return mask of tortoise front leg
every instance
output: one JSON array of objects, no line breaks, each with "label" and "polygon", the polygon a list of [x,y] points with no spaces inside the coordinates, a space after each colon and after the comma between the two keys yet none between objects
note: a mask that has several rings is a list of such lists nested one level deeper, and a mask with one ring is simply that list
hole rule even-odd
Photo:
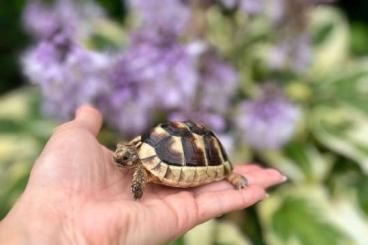
[{"label": "tortoise front leg", "polygon": [[139,199],[142,197],[145,185],[147,183],[148,179],[148,174],[142,165],[138,165],[135,170],[133,176],[133,178],[131,188],[133,195],[135,200]]},{"label": "tortoise front leg", "polygon": [[232,172],[227,178],[228,181],[237,189],[241,189],[248,185],[248,183],[247,179],[243,176],[239,174]]}]

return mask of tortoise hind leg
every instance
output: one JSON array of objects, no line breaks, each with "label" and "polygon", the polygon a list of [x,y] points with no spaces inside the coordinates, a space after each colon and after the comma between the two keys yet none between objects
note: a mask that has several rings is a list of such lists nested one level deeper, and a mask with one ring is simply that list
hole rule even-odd
[{"label": "tortoise hind leg", "polygon": [[248,185],[248,183],[247,179],[243,176],[239,174],[232,172],[227,178],[227,179],[235,188],[236,189],[241,189]]},{"label": "tortoise hind leg", "polygon": [[131,190],[133,194],[135,200],[140,199],[143,195],[143,193],[145,185],[148,181],[148,174],[142,165],[138,165],[140,166],[137,166],[134,172],[133,177],[131,188]]}]

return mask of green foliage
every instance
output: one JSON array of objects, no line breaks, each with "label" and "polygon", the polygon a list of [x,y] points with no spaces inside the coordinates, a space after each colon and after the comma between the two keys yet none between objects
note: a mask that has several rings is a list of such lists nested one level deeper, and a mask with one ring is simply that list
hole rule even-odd
[{"label": "green foliage", "polygon": [[368,65],[364,64],[360,65],[357,65],[332,74],[332,78],[321,81],[317,81],[314,89],[318,96],[316,102],[323,103],[327,105],[334,105],[337,103],[342,103],[355,108],[361,110],[366,113],[368,113],[368,72]]},{"label": "green foliage", "polygon": [[184,238],[182,237],[174,241],[167,244],[168,245],[185,245]]},{"label": "green foliage", "polygon": [[305,152],[306,147],[303,147],[299,144],[295,142],[292,142],[286,146],[285,149],[285,153],[302,171],[307,179],[309,180],[313,179],[313,175],[311,167],[311,160],[306,151]]},{"label": "green foliage", "polygon": [[39,99],[39,95],[34,89],[28,88],[23,88],[0,98],[0,186],[3,186],[0,190],[0,219],[5,216],[10,208],[22,192],[28,180],[28,176],[34,160],[41,150],[56,124],[41,117]]},{"label": "green foliage", "polygon": [[316,45],[323,43],[330,34],[333,29],[333,24],[331,23],[326,23],[322,25],[317,27],[312,34],[312,42],[315,46]]},{"label": "green foliage", "polygon": [[321,107],[316,110],[312,116],[313,123],[312,128],[315,137],[323,144],[327,147],[357,162],[366,173],[368,170],[368,150],[367,139],[365,136],[365,131],[366,133],[368,128],[367,121],[368,117],[352,108],[341,106],[336,106],[334,107]]},{"label": "green foliage", "polygon": [[280,206],[273,215],[272,222],[272,226],[277,236],[278,236],[286,243],[295,237],[302,245],[329,244],[338,244],[343,238],[343,234],[326,220],[324,220],[321,210],[319,210],[317,206],[310,203],[305,199],[293,197],[286,197]]},{"label": "green foliage", "polygon": [[368,214],[368,178],[365,174],[365,176],[360,177],[357,181],[356,187],[358,192],[358,197],[359,203],[363,211],[364,211],[367,216]]},{"label": "green foliage", "polygon": [[368,39],[368,28],[364,23],[360,22],[354,22],[353,24],[352,22],[351,33],[352,38],[351,49],[352,53],[359,56],[363,56],[367,54],[368,52],[368,45],[367,47]]}]

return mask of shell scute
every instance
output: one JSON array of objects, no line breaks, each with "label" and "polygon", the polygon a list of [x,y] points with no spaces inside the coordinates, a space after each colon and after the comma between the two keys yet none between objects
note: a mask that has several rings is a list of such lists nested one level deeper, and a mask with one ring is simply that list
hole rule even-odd
[{"label": "shell scute", "polygon": [[156,153],[159,158],[164,162],[170,165],[181,166],[183,166],[185,161],[184,157],[181,143],[181,139],[178,137],[173,136],[169,136],[161,140],[155,147]]},{"label": "shell scute", "polygon": [[179,167],[169,166],[169,167],[164,177],[165,179],[173,182],[174,183],[178,183],[179,181],[182,169]]},{"label": "shell scute", "polygon": [[203,144],[200,143],[201,139],[197,137],[197,138],[192,135],[189,135],[189,136],[181,138],[182,146],[184,152],[185,160],[185,165],[188,166],[206,166],[207,161],[206,160],[206,156],[204,151]]},{"label": "shell scute", "polygon": [[151,170],[152,174],[153,172],[154,174],[158,179],[162,181],[164,179],[164,175],[165,176],[169,166],[166,164],[162,162],[160,162],[157,166],[152,169]]}]

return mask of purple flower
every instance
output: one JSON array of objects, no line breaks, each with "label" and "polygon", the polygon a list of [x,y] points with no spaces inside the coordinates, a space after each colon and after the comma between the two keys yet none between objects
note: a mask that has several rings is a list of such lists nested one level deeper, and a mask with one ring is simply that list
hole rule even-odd
[{"label": "purple flower", "polygon": [[56,45],[51,42],[44,41],[34,48],[30,50],[24,55],[22,60],[25,73],[33,83],[40,87],[43,98],[43,105],[45,113],[51,116],[64,120],[70,118],[73,114],[76,107],[84,103],[95,103],[99,95],[106,91],[107,87],[108,68],[111,66],[111,60],[107,56],[84,49],[71,41],[64,44]]},{"label": "purple flower", "polygon": [[303,72],[308,66],[311,62],[312,56],[312,52],[309,37],[307,33],[302,34],[295,37],[291,37],[283,40],[272,49],[269,58],[268,63],[271,68],[276,69],[289,69],[297,73]]},{"label": "purple flower", "polygon": [[227,9],[234,9],[238,8],[244,13],[251,16],[256,15],[265,10],[265,5],[264,0],[221,0],[221,4]]},{"label": "purple flower", "polygon": [[55,33],[71,36],[79,35],[82,36],[90,31],[90,20],[104,15],[104,14],[101,8],[92,2],[84,3],[77,3],[71,0],[56,0],[53,5],[45,5],[42,0],[29,0],[23,12],[23,22],[25,27],[32,35],[38,39],[46,39],[52,37],[56,40]]},{"label": "purple flower", "polygon": [[286,8],[287,10],[286,1],[284,0],[271,0],[273,1],[268,1],[269,9],[269,11],[266,11],[266,15],[271,22],[272,23],[276,25],[277,25],[280,23],[281,23],[285,16]]},{"label": "purple flower", "polygon": [[220,4],[221,3],[226,9],[233,9],[237,7],[239,3],[239,0],[221,0]]},{"label": "purple flower", "polygon": [[240,10],[249,15],[256,15],[263,11],[265,6],[264,0],[241,0],[240,3]]},{"label": "purple flower", "polygon": [[[113,116],[111,118],[111,122],[124,133],[139,132],[143,130],[152,119],[153,111],[167,112],[191,106],[191,102],[194,98],[198,79],[196,63],[196,59],[187,50],[186,46],[179,44],[174,36],[170,35],[160,35],[153,30],[144,29],[139,32],[132,35],[132,44],[121,56],[114,70],[112,81],[111,92],[103,100],[108,109],[114,111]],[[141,123],[129,122],[129,120],[135,121],[136,117],[141,117]],[[135,110],[126,110],[125,105],[132,105]]]},{"label": "purple flower", "polygon": [[199,106],[203,110],[220,113],[224,114],[227,110],[229,106],[230,100],[235,91],[237,84],[237,76],[236,72],[233,67],[220,59],[218,55],[214,51],[210,51],[203,55],[201,66],[201,71],[200,80],[201,82],[199,86],[200,99]]},{"label": "purple flower", "polygon": [[275,90],[266,88],[260,98],[252,101],[246,101],[241,104],[239,108],[239,113],[235,120],[236,125],[246,144],[250,145],[253,149],[275,149],[279,148],[288,141],[294,132],[297,121],[300,116],[299,110],[285,98],[277,92]]},{"label": "purple flower", "polygon": [[228,108],[230,104],[230,100],[235,91],[237,83],[237,76],[235,70],[228,64],[221,60],[215,52],[212,50],[203,54],[200,60],[199,79],[197,90],[193,91],[197,94],[190,107],[181,108],[181,109],[170,115],[169,119],[181,121],[190,120],[204,123],[214,130],[219,133],[224,131],[226,127],[225,115],[226,115]]},{"label": "purple flower", "polygon": [[193,121],[202,123],[208,126],[216,132],[221,133],[225,129],[226,123],[224,118],[222,115],[211,113],[207,111],[185,111],[181,112],[176,112],[171,114],[168,119],[172,121]]},{"label": "purple flower", "polygon": [[[154,103],[165,109],[169,110],[182,107],[192,101],[198,78],[196,68],[196,60],[187,51],[186,47],[178,43],[175,38],[168,36],[160,36],[148,35],[146,31],[133,36],[132,45],[123,55],[117,68],[117,84],[136,83],[143,90],[142,93],[146,94],[146,99],[149,104]],[[128,76],[119,73],[119,69],[130,75]],[[182,102],[189,101],[187,103]]]},{"label": "purple flower", "polygon": [[149,105],[148,105],[144,99],[145,94],[144,96],[139,89],[127,85],[127,87],[122,86],[122,87],[115,88],[111,91],[109,91],[106,95],[101,97],[98,106],[101,110],[107,122],[113,126],[126,136],[132,137],[138,134],[143,132],[148,126],[151,126],[153,119],[153,115],[154,109]]},{"label": "purple flower", "polygon": [[[204,52],[205,48],[201,43],[193,42],[186,46],[180,44],[175,36],[168,33],[161,35],[156,30],[143,29],[131,36],[132,45],[121,55],[113,74],[111,91],[103,100],[112,123],[124,133],[139,133],[152,122],[154,112],[160,112],[168,115],[168,119],[181,121],[185,119],[199,121],[209,125],[217,131],[224,130],[225,126],[224,115],[227,111],[231,97],[236,87],[237,76],[233,68],[228,64],[221,60],[215,52],[211,51]],[[134,105],[137,110],[125,111],[125,104]],[[135,119],[136,117],[141,117],[143,123],[128,122]]]},{"label": "purple flower", "polygon": [[54,6],[45,6],[41,0],[30,0],[24,11],[23,17],[23,21],[26,28],[36,37],[41,39],[50,37],[55,35],[54,32],[63,33],[65,32],[72,33],[75,31],[76,16],[74,14],[75,12],[72,7],[72,2],[66,0],[64,1],[57,1]]},{"label": "purple flower", "polygon": [[179,34],[183,31],[187,24],[189,23],[191,14],[190,9],[182,0],[129,0],[130,5],[137,13],[141,21],[143,26],[152,29]]}]

